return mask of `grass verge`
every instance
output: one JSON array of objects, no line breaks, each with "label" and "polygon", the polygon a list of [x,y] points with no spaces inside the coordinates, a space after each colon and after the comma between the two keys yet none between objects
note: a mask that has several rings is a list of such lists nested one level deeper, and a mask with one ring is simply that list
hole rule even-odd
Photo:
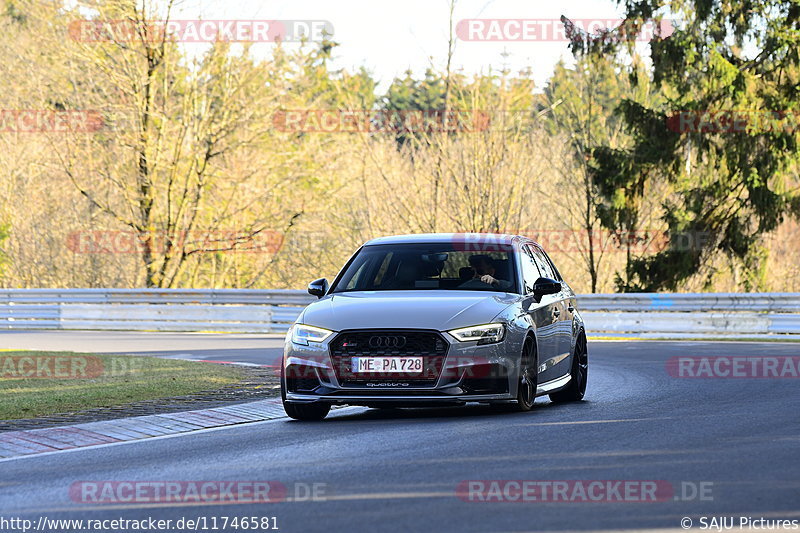
[{"label": "grass verge", "polygon": [[185,395],[207,390],[217,389],[240,382],[244,375],[243,370],[234,366],[140,356],[128,356],[62,352],[24,351],[3,351],[0,355],[0,420],[40,417],[95,407],[115,407],[138,401]]}]

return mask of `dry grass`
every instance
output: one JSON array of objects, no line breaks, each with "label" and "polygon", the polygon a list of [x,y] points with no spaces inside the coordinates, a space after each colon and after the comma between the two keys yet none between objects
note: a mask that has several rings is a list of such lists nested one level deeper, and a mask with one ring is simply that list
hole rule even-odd
[{"label": "dry grass", "polygon": [[[210,390],[237,383],[243,374],[239,368],[226,365],[138,356],[103,355],[67,352],[10,351],[0,353],[0,419],[4,420],[39,417],[89,408],[121,406],[128,403],[190,394],[205,390]],[[32,371],[34,376],[24,378],[16,377]],[[35,377],[36,373],[47,376],[46,367],[52,377]],[[65,377],[54,378],[57,374]]]}]

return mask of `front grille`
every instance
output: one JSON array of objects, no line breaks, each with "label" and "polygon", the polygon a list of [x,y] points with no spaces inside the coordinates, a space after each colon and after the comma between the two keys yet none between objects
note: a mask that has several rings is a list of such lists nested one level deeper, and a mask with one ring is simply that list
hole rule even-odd
[{"label": "front grille", "polygon": [[[411,386],[433,387],[441,373],[449,345],[439,333],[428,331],[388,330],[365,330],[340,332],[330,343],[330,350],[333,367],[340,384],[344,386],[368,387],[367,383],[394,382],[407,383]],[[366,356],[423,356],[423,372],[409,374],[393,373],[389,375],[375,374],[358,374],[352,372],[352,358]]]}]

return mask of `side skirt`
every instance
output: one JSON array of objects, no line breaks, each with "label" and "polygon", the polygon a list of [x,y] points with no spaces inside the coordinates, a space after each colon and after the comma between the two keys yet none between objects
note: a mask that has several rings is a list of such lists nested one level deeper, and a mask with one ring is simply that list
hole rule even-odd
[{"label": "side skirt", "polygon": [[571,378],[571,374],[568,373],[561,377],[542,383],[537,386],[537,397],[548,394],[556,390],[564,387],[570,382]]}]

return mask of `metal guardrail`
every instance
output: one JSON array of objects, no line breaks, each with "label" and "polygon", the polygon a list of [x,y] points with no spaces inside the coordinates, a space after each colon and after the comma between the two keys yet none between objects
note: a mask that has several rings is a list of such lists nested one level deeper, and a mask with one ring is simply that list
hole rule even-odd
[{"label": "metal guardrail", "polygon": [[0,291],[0,329],[37,329],[136,330],[186,331],[264,332],[282,332],[287,330],[302,310],[314,298],[304,292],[294,290],[180,289],[4,289]]},{"label": "metal guardrail", "polygon": [[800,293],[627,293],[623,294],[603,294],[581,295],[579,302],[582,309],[594,311],[659,312],[689,312],[702,311],[741,312],[748,311],[760,313],[800,313]]},{"label": "metal guardrail", "polygon": [[703,336],[728,335],[740,337],[759,337],[800,334],[800,293],[639,293],[635,294],[607,294],[585,295],[579,297],[579,304],[588,329],[594,332],[631,333],[646,336]]},{"label": "metal guardrail", "polygon": [[[261,332],[284,332],[313,298],[303,291],[290,290],[190,289],[0,289],[0,329],[59,329]],[[580,295],[578,302],[590,332],[628,333],[650,335],[725,335],[748,336],[800,334],[800,293],[702,293],[680,294],[642,293]]]}]

